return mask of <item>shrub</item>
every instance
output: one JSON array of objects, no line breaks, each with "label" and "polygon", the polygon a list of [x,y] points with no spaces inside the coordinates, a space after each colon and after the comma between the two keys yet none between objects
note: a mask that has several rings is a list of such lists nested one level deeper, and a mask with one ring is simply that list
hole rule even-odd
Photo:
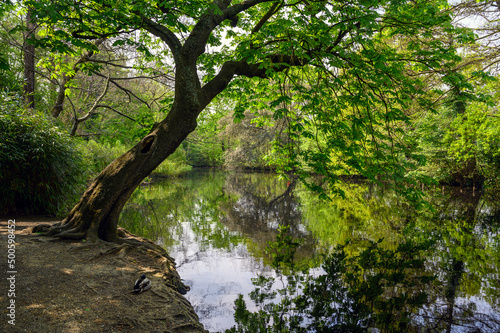
[{"label": "shrub", "polygon": [[[88,162],[91,171],[94,176],[101,172],[102,170],[114,160],[129,150],[131,148],[118,140],[117,140],[112,144],[107,141],[99,142],[92,140],[83,141],[79,144],[80,148],[85,154],[85,158]],[[181,146],[174,153],[154,170],[153,173],[163,176],[175,176],[183,174],[191,170],[193,168],[186,164],[186,155]]]},{"label": "shrub", "polygon": [[130,147],[124,145],[121,141],[117,140],[112,144],[108,142],[98,142],[91,139],[87,141],[82,140],[79,144],[79,147],[84,154],[86,159],[89,164],[90,170],[93,176],[98,174],[107,166],[114,160],[126,152]]},{"label": "shrub", "polygon": [[5,95],[0,97],[0,165],[0,214],[62,214],[66,208],[76,200],[83,190],[86,176],[82,155],[78,151],[69,136],[57,127],[41,114],[33,114],[22,108],[16,99],[10,99]]},{"label": "shrub", "polygon": [[152,173],[157,175],[166,176],[179,176],[188,172],[191,171],[192,167],[186,164],[186,153],[182,147],[178,147],[177,150],[158,166]]}]

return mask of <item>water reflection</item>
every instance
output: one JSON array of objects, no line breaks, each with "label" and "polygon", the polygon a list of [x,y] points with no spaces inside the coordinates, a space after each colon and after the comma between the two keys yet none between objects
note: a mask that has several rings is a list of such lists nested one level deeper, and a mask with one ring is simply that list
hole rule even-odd
[{"label": "water reflection", "polygon": [[313,259],[316,253],[351,240],[350,245],[344,249],[349,256],[359,254],[372,241],[384,239],[380,246],[388,250],[395,250],[400,243],[407,241],[430,241],[434,244],[425,254],[425,270],[436,275],[437,280],[428,286],[429,302],[412,314],[412,326],[432,331],[463,332],[473,331],[490,332],[500,331],[499,292],[500,243],[498,233],[500,226],[500,209],[493,199],[467,193],[435,193],[429,198],[435,208],[417,212],[408,205],[381,188],[360,184],[345,185],[346,198],[323,203],[312,193],[269,174],[249,173],[231,173],[207,171],[192,173],[187,177],[144,186],[136,191],[122,213],[121,225],[133,232],[155,240],[164,246],[176,260],[180,274],[192,288],[187,296],[207,329],[211,331],[222,331],[233,325],[234,301],[239,293],[246,295],[254,289],[250,279],[259,275],[274,276],[274,272],[269,265],[271,259],[264,253],[265,243],[275,240],[280,225],[286,225],[294,236],[302,240],[302,245],[298,250],[298,260],[311,266],[318,265]]}]

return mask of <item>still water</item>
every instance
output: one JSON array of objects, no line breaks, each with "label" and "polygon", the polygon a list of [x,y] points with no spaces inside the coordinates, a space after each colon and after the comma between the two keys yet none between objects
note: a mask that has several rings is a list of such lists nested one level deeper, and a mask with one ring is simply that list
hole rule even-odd
[{"label": "still water", "polygon": [[259,275],[277,276],[270,264],[271,259],[265,250],[267,243],[276,240],[279,225],[289,226],[289,232],[302,242],[296,253],[296,261],[309,264],[315,273],[321,272],[318,254],[350,241],[349,246],[345,248],[348,254],[356,255],[372,241],[382,240],[379,247],[389,250],[410,239],[414,242],[430,240],[433,245],[425,251],[424,271],[437,279],[422,287],[428,295],[428,303],[413,310],[412,325],[431,332],[500,332],[500,199],[476,193],[455,190],[435,191],[427,198],[433,207],[417,211],[386,190],[365,184],[351,184],[341,185],[346,197],[324,202],[298,184],[290,184],[273,174],[212,171],[194,171],[185,177],[160,181],[140,187],[123,210],[120,224],[132,232],[154,240],[165,248],[176,261],[178,272],[191,289],[186,296],[194,307],[206,329],[212,332],[222,332],[234,325],[234,302],[239,294],[244,294],[248,309],[254,311],[259,309],[249,301],[248,295],[254,288],[251,280]]}]

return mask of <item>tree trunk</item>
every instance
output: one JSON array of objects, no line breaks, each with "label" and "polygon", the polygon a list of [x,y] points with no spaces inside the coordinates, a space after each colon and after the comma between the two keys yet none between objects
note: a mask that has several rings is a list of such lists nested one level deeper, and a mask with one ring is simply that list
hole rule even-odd
[{"label": "tree trunk", "polygon": [[185,108],[181,108],[174,105],[168,116],[134,147],[114,161],[103,170],[92,183],[69,214],[60,225],[54,226],[48,230],[47,235],[70,239],[99,239],[111,242],[118,242],[117,229],[120,212],[125,204],[139,184],[178,147],[187,136],[196,126],[196,116],[185,118],[186,112]]},{"label": "tree trunk", "polygon": [[28,40],[34,38],[34,33],[36,26],[33,22],[32,14],[32,10],[29,8],[26,17],[26,25],[27,31],[26,31],[23,45],[24,67],[24,83],[23,87],[25,96],[25,100],[28,107],[34,109],[35,107],[34,97],[35,87],[35,48],[33,44],[29,44]]},{"label": "tree trunk", "polygon": [[65,91],[67,83],[75,76],[73,75],[63,75],[62,81],[59,86],[59,88],[57,94],[57,98],[54,106],[52,110],[52,115],[54,118],[58,118],[64,108],[65,95]]}]

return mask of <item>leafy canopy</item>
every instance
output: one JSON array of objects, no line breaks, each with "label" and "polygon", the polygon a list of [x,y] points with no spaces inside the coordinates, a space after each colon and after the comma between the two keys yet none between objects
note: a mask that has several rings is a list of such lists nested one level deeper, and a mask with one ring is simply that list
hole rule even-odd
[{"label": "leafy canopy", "polygon": [[[392,174],[396,180],[404,180],[408,169],[424,161],[411,151],[402,138],[409,125],[409,116],[420,109],[433,107],[424,82],[427,75],[436,74],[443,78],[460,58],[454,53],[458,43],[468,43],[473,37],[468,30],[453,28],[447,2],[439,0],[327,1],[302,0],[182,1],[126,0],[75,1],[71,0],[39,1],[27,0],[26,4],[34,9],[38,22],[45,26],[47,33],[38,43],[64,53],[76,52],[77,48],[94,48],[93,39],[109,38],[117,45],[127,43],[139,46],[144,53],[152,57],[159,54],[148,46],[160,39],[169,49],[161,55],[165,64],[173,64],[176,72],[176,93],[172,105],[189,95],[189,100],[200,113],[215,96],[223,92],[236,99],[235,118],[241,120],[246,110],[273,109],[273,120],[285,120],[287,128],[275,145],[274,156],[281,160],[281,171],[298,174],[304,181],[310,172],[326,175],[334,184],[341,172],[361,174],[373,179],[379,174]],[[144,30],[155,38],[145,38]],[[187,83],[187,76],[196,81]],[[300,145],[305,139],[309,145]],[[197,75],[191,76],[194,67]],[[440,85],[445,90],[447,82]]]}]

